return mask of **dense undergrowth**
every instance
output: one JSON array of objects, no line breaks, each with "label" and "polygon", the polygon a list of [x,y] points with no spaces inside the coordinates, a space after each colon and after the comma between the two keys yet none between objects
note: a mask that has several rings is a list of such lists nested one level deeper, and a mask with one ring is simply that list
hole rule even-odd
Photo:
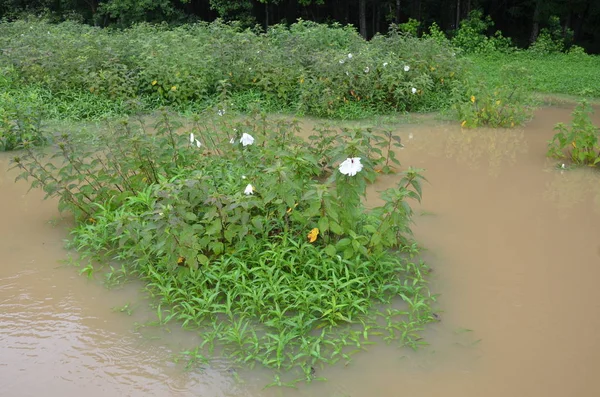
[{"label": "dense undergrowth", "polygon": [[[71,22],[56,25],[33,19],[0,24],[0,119],[5,120],[0,132],[6,136],[9,124],[14,127],[17,123],[16,113],[33,113],[43,118],[73,120],[108,119],[141,111],[153,111],[165,105],[190,113],[220,105],[222,111],[247,112],[256,107],[269,112],[282,112],[332,118],[353,119],[401,111],[451,111],[464,127],[490,126],[511,127],[529,119],[532,103],[530,95],[534,91],[600,97],[599,57],[586,55],[579,47],[569,48],[545,30],[529,50],[519,50],[499,32],[489,38],[486,33],[494,23],[474,11],[449,40],[434,23],[419,39],[402,26],[367,42],[360,37],[354,28],[300,21],[290,26],[272,26],[267,33],[241,29],[234,23],[204,23],[174,27],[140,24],[124,30],[100,29]],[[23,141],[14,137],[5,141]]]},{"label": "dense undergrowth", "polygon": [[223,116],[200,115],[194,124],[185,128],[164,112],[153,129],[128,119],[115,124],[108,133],[63,134],[55,139],[53,155],[26,142],[23,151],[13,158],[14,167],[21,170],[20,176],[59,200],[61,209],[74,213],[78,222],[72,233],[72,245],[90,265],[82,270],[90,274],[101,265],[108,269],[107,282],[113,283],[136,277],[146,281],[148,291],[158,299],[157,316],[160,324],[177,319],[185,327],[198,330],[203,340],[193,358],[208,357],[216,347],[240,365],[260,364],[279,372],[275,384],[313,379],[318,366],[348,359],[376,339],[415,347],[422,343],[418,334],[425,324],[436,319],[431,306],[433,300],[426,283],[427,266],[418,260],[418,250],[410,234],[412,211],[407,201],[421,199],[421,176],[418,170],[409,169],[399,175],[397,187],[382,191],[383,205],[366,211],[364,202],[366,187],[381,173],[395,173],[399,164],[393,149],[400,145],[399,138],[388,132],[318,129],[307,141],[297,137],[295,122],[271,120],[264,115],[241,121]]},{"label": "dense undergrowth", "polygon": [[148,110],[166,104],[184,109],[207,106],[225,95],[231,97],[226,106],[242,111],[248,110],[249,103],[257,103],[265,110],[291,110],[300,114],[323,116],[351,117],[357,108],[374,113],[439,109],[447,101],[456,82],[461,80],[464,71],[451,46],[432,40],[425,40],[394,33],[366,42],[352,28],[322,25],[301,21],[289,27],[273,26],[265,35],[239,29],[234,24],[204,23],[174,28],[163,26],[137,25],[124,31],[104,30],[73,23],[53,25],[42,22],[17,22],[0,24],[1,65],[6,76],[4,86],[15,91],[25,86],[38,91],[39,97],[67,103],[92,101],[95,105],[58,110],[74,117],[100,116],[106,112],[126,112],[124,101],[135,100]]}]

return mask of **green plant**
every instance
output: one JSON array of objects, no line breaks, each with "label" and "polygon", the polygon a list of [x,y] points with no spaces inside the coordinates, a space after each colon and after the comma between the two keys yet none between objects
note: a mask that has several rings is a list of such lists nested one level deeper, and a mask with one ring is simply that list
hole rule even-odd
[{"label": "green plant", "polygon": [[[144,123],[124,120],[103,134],[62,135],[56,144],[54,159],[47,159],[29,144],[22,155],[14,158],[15,166],[23,171],[18,178],[32,178],[33,185],[60,199],[61,207],[74,213],[78,222],[72,232],[72,246],[77,248],[83,261],[108,264],[107,281],[110,285],[135,275],[145,281],[147,290],[156,298],[157,325],[177,320],[182,326],[199,330],[204,340],[189,355],[191,364],[203,360],[218,345],[235,362],[250,366],[259,364],[276,371],[281,385],[316,379],[314,367],[346,360],[382,336],[412,348],[420,345],[418,334],[425,324],[435,320],[431,306],[433,299],[426,285],[427,265],[415,259],[419,251],[411,236],[410,226],[413,213],[408,201],[421,199],[423,178],[419,170],[409,169],[401,173],[397,187],[382,192],[383,204],[368,211],[363,204],[367,185],[379,176],[377,170],[392,174],[399,163],[393,150],[401,143],[391,132],[351,129],[317,131],[306,141],[296,136],[298,124],[284,120],[272,120],[259,112],[245,120],[235,120],[222,111],[197,117],[191,124],[183,125],[166,112],[161,115],[151,133]],[[95,269],[90,265],[81,271],[92,278]]]},{"label": "green plant", "polygon": [[469,82],[466,87],[456,87],[456,101],[455,108],[462,127],[473,128],[481,126],[500,127],[507,127],[511,128],[520,125],[531,117],[530,80],[526,69],[513,65],[505,65],[502,70],[503,84],[491,87],[481,82]]},{"label": "green plant", "polygon": [[6,93],[0,93],[0,151],[9,151],[22,148],[26,144],[40,146],[45,144],[47,140],[42,131],[42,117],[41,112],[28,106],[24,106],[17,103]]},{"label": "green plant", "polygon": [[579,103],[572,113],[572,121],[570,128],[562,123],[556,124],[555,129],[557,132],[549,143],[548,148],[548,156],[560,159],[568,159],[577,165],[585,165],[594,166],[600,163],[600,129],[592,123],[590,116],[593,112],[592,108],[588,102],[584,100]]},{"label": "green plant", "polygon": [[456,30],[454,35],[451,40],[453,45],[460,48],[467,53],[481,53],[510,52],[513,47],[511,40],[503,36],[500,31],[496,31],[493,36],[488,36],[487,31],[494,26],[494,23],[489,15],[484,18],[483,13],[479,10],[474,10],[470,12],[468,17],[460,22],[460,27]]}]

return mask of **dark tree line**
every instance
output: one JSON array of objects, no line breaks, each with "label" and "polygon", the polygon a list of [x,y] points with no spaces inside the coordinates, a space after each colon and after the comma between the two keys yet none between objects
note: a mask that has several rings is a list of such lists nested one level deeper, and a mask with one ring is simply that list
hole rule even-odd
[{"label": "dark tree line", "polygon": [[126,26],[139,21],[178,23],[199,20],[211,21],[219,17],[228,20],[238,20],[248,26],[258,24],[264,27],[279,23],[292,23],[299,18],[320,22],[336,22],[355,25],[363,36],[368,38],[380,32],[386,32],[392,23],[401,24],[413,19],[419,22],[419,30],[423,31],[435,21],[444,31],[452,32],[472,10],[479,9],[496,23],[491,32],[501,30],[504,36],[512,37],[517,45],[526,46],[534,41],[542,28],[561,29],[565,36],[572,37],[573,42],[593,52],[600,52],[600,0],[0,0],[0,18],[13,19],[29,13],[46,15],[55,20],[74,19],[101,26]]}]

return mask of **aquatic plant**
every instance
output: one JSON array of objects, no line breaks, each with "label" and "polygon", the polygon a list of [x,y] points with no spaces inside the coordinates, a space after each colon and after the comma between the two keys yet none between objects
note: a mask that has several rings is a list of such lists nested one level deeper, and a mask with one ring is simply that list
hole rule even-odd
[{"label": "aquatic plant", "polygon": [[548,151],[547,156],[559,159],[568,159],[577,165],[585,165],[594,166],[600,163],[600,128],[594,125],[591,120],[590,116],[593,112],[592,108],[586,100],[582,100],[577,106],[572,113],[572,122],[569,128],[562,123],[557,124],[554,129],[558,131],[553,138],[548,144]]},{"label": "aquatic plant", "polygon": [[411,237],[412,210],[407,200],[421,200],[423,178],[418,170],[410,168],[399,174],[398,186],[382,191],[383,205],[367,211],[363,203],[367,184],[378,178],[377,170],[391,173],[400,162],[388,152],[401,143],[392,133],[367,130],[318,130],[306,141],[296,136],[298,124],[284,120],[271,120],[261,113],[240,122],[221,116],[202,115],[190,126],[184,126],[164,111],[152,131],[141,121],[123,120],[103,134],[61,135],[50,161],[31,145],[25,145],[26,152],[12,160],[22,171],[18,179],[32,179],[32,184],[59,198],[61,209],[73,212],[78,222],[73,230],[71,246],[79,251],[84,265],[87,259],[98,265],[83,268],[88,276],[98,272],[93,269],[105,264],[111,284],[130,276],[143,279],[156,304],[157,325],[177,320],[185,327],[198,330],[203,340],[194,357],[210,356],[216,346],[237,363],[250,366],[259,364],[275,370],[280,384],[315,378],[315,368],[341,360],[349,361],[352,354],[366,347],[376,337],[414,347],[423,343],[418,334],[426,323],[436,320],[431,307],[433,299],[426,285],[427,266],[418,259],[418,249]]}]

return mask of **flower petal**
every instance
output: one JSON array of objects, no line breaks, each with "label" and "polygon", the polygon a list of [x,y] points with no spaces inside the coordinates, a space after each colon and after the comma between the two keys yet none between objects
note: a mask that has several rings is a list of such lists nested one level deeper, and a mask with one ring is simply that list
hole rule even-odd
[{"label": "flower petal", "polygon": [[240,143],[244,146],[252,145],[254,142],[254,138],[250,135],[246,133],[243,133],[241,139],[240,138]]}]

